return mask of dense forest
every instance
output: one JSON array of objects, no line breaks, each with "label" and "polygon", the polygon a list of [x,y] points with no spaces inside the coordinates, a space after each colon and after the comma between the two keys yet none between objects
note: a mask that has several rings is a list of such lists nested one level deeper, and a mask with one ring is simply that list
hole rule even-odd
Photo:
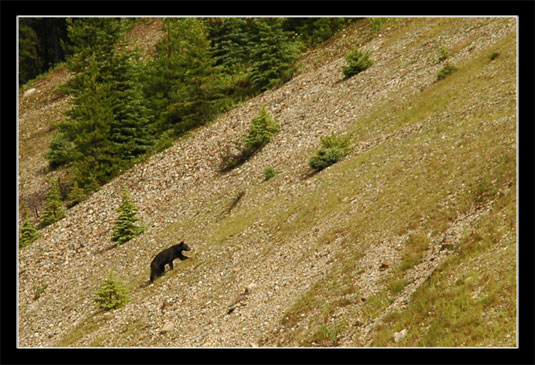
[{"label": "dense forest", "polygon": [[65,60],[69,39],[67,35],[67,24],[65,18],[19,18],[19,86],[23,85],[27,82],[48,70],[50,68]]},{"label": "dense forest", "polygon": [[62,199],[71,206],[79,202],[88,194],[143,159],[170,146],[174,140],[190,130],[206,123],[235,104],[288,81],[297,70],[297,60],[307,49],[327,39],[357,19],[353,18],[163,18],[163,37],[158,44],[155,56],[147,62],[142,62],[136,51],[126,49],[124,33],[143,18],[22,18],[19,25],[19,78],[21,85],[62,61],[73,77],[62,91],[71,97],[71,107],[52,140],[46,155],[50,169],[65,168],[68,172],[67,183],[63,182]]}]

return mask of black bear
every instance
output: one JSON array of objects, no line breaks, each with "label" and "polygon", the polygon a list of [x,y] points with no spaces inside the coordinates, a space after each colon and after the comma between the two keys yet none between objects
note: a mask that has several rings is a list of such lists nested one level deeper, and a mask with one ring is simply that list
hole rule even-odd
[{"label": "black bear", "polygon": [[172,270],[173,268],[173,260],[177,258],[181,260],[185,260],[189,258],[182,254],[182,251],[190,251],[190,248],[185,242],[181,242],[178,244],[170,247],[164,250],[157,254],[151,263],[151,270],[150,281],[153,282],[157,277],[162,275],[165,270],[165,265],[168,264]]}]

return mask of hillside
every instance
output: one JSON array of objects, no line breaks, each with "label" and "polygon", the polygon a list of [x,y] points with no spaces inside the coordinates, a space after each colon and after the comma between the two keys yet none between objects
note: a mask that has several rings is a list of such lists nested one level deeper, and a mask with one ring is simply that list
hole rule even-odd
[{"label": "hillside", "polygon": [[[122,347],[377,346],[516,346],[516,20],[512,18],[410,18],[387,21],[377,33],[369,21],[358,22],[304,57],[300,73],[277,90],[271,90],[237,106],[211,123],[178,140],[171,148],[134,167],[70,210],[64,219],[43,229],[41,238],[19,251],[19,347]],[[34,86],[37,91],[20,99],[20,199],[44,193],[46,137],[65,105],[65,98],[51,100],[48,79],[68,77],[59,70]],[[244,164],[228,173],[220,173],[222,150],[243,137],[263,104],[282,127],[271,142]],[[129,189],[147,231],[124,245],[108,250],[123,186]],[[356,148],[339,163],[313,175],[307,163],[319,146],[320,137],[333,133],[352,133]],[[129,304],[111,312],[100,312],[93,295],[110,270],[131,288]],[[151,259],[161,250],[182,240],[191,245],[190,260],[175,262],[175,268],[148,286]],[[355,46],[371,51],[375,65],[345,81],[342,71],[345,54]],[[437,74],[444,64],[437,61],[441,47],[449,50],[448,62],[459,69],[438,82]],[[246,288],[251,289],[243,304],[227,315],[229,307]],[[281,173],[266,182],[263,171],[270,165]],[[41,118],[48,111],[57,117]],[[494,60],[488,55],[500,52]]]}]

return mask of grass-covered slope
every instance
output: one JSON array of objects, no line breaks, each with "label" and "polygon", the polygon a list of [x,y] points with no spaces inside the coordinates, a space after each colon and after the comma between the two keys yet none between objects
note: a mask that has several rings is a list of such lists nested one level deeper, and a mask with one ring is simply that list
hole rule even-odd
[{"label": "grass-covered slope", "polygon": [[[24,346],[171,346],[176,347],[229,346],[516,346],[516,23],[514,18],[415,18],[386,21],[377,33],[371,21],[359,22],[303,59],[300,74],[279,89],[263,93],[178,141],[173,147],[136,166],[69,211],[67,217],[44,230],[44,236],[19,252],[19,345]],[[277,120],[282,128],[269,144],[242,165],[227,173],[219,172],[223,147],[240,140],[263,105]],[[123,186],[130,190],[147,231],[124,245],[108,250]],[[333,133],[352,133],[355,147],[343,160],[313,175],[307,163],[319,147],[321,137]],[[111,269],[130,289],[130,300],[124,307],[108,312],[99,311],[94,293]],[[192,248],[189,260],[175,263],[175,268],[147,287],[150,262],[155,253],[184,239]],[[371,52],[374,66],[344,81],[344,55],[356,45]],[[439,82],[436,75],[447,62],[458,69]],[[247,297],[228,315],[230,305],[248,288]],[[262,171],[271,166],[280,173],[266,182]],[[440,62],[441,49],[448,49],[448,59]]]}]

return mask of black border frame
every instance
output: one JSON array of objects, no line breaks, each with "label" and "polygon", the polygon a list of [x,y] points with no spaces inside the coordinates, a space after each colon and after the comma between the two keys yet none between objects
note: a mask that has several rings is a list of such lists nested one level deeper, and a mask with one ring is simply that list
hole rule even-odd
[{"label": "black border frame", "polygon": [[[535,1],[427,1],[397,2],[389,1],[315,2],[248,2],[110,1],[79,2],[75,1],[33,2],[19,1],[1,1],[2,89],[2,167],[0,171],[8,179],[0,179],[2,186],[2,241],[1,312],[1,363],[84,364],[120,363],[124,364],[234,363],[375,363],[426,364],[430,363],[535,364],[533,345],[534,323],[533,266],[534,227],[533,211],[534,205],[533,191],[534,183],[533,164],[534,84],[533,69],[535,64],[533,46]],[[400,16],[490,16],[495,15],[518,16],[519,32],[519,59],[518,186],[519,192],[518,207],[519,289],[519,347],[500,349],[423,348],[419,349],[355,349],[351,348],[319,349],[300,348],[208,349],[17,349],[16,344],[16,304],[12,294],[17,291],[12,274],[16,269],[15,257],[16,215],[12,213],[17,203],[17,155],[13,156],[13,142],[16,138],[17,129],[14,122],[17,98],[13,89],[16,85],[15,65],[16,23],[18,15],[132,15],[154,16],[165,15],[245,15],[312,16],[316,15],[349,16],[385,15]]]}]

